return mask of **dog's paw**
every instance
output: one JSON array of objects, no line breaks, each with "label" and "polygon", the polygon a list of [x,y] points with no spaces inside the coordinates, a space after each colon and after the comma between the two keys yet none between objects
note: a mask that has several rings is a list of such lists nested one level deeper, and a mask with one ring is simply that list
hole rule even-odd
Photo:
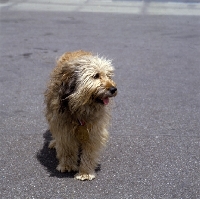
[{"label": "dog's paw", "polygon": [[68,171],[66,172],[78,171],[78,166],[76,165],[66,166],[68,165],[62,166],[64,165],[59,164],[56,169],[61,172],[65,172]]},{"label": "dog's paw", "polygon": [[95,177],[95,173],[86,174],[84,173],[77,173],[75,176],[76,179],[84,181],[85,180],[93,180]]},{"label": "dog's paw", "polygon": [[70,172],[73,171],[78,171],[78,166],[76,165],[72,165],[68,166],[65,166],[66,171]]},{"label": "dog's paw", "polygon": [[55,148],[56,144],[56,140],[51,140],[48,146],[48,148],[53,149],[51,148]]},{"label": "dog's paw", "polygon": [[59,164],[56,169],[60,172],[62,172],[62,173],[66,171],[66,167]]}]

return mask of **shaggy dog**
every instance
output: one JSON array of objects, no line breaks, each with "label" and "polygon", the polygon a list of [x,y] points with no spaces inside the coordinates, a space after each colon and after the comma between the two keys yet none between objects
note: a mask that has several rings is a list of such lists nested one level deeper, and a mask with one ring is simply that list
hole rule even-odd
[{"label": "shaggy dog", "polygon": [[109,98],[116,96],[117,92],[116,85],[112,79],[113,73],[113,68],[110,60],[91,55],[91,53],[80,50],[75,52],[68,52],[64,54],[58,59],[57,64],[51,75],[45,95],[45,99],[46,109],[45,113],[53,139],[49,144],[49,148],[55,148],[59,162],[57,168],[60,172],[71,171],[78,171],[74,178],[81,180],[91,180],[95,178],[95,169],[98,163],[100,154],[108,139],[108,133],[107,129],[109,123],[110,115]]}]

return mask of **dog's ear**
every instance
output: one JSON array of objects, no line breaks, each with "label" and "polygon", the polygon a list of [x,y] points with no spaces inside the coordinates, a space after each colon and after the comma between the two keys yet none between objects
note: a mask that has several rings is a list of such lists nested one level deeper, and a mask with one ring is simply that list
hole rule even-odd
[{"label": "dog's ear", "polygon": [[59,110],[62,114],[68,106],[68,99],[69,101],[68,97],[75,91],[76,87],[76,85],[77,79],[75,75],[71,76],[68,80],[69,81],[63,81],[61,85],[60,86],[59,92],[60,104],[60,110]]}]

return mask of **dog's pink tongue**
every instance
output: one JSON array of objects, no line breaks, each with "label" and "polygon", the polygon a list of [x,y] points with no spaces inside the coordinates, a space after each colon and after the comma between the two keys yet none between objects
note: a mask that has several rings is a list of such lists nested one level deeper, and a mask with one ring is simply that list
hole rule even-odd
[{"label": "dog's pink tongue", "polygon": [[106,105],[109,103],[109,98],[107,97],[108,98],[103,98],[102,100],[105,106]]}]

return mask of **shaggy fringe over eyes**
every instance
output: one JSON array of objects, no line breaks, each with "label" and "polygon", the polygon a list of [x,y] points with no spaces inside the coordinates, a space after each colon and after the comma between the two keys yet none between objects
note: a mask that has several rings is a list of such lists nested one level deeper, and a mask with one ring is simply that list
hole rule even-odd
[{"label": "shaggy fringe over eyes", "polygon": [[114,69],[112,65],[112,60],[109,60],[103,57],[93,56],[84,56],[80,59],[78,59],[71,62],[70,65],[77,65],[80,69],[81,70],[91,70],[91,73],[93,73],[95,69],[99,71],[106,71],[111,74],[113,75]]}]

